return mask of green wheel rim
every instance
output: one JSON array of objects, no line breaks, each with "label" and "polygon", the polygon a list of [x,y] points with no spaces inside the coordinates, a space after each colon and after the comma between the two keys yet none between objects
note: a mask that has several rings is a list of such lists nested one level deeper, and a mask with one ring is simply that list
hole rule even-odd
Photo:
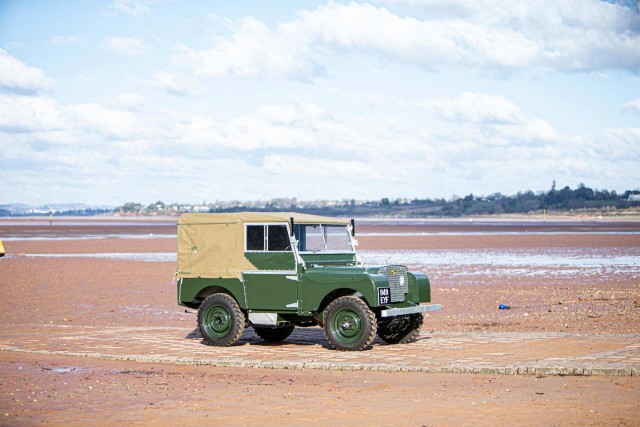
[{"label": "green wheel rim", "polygon": [[332,333],[336,339],[344,343],[352,343],[356,341],[361,337],[363,329],[362,319],[358,313],[351,309],[345,308],[337,312],[333,318],[331,324]]},{"label": "green wheel rim", "polygon": [[233,320],[228,310],[222,306],[216,305],[211,307],[206,311],[204,319],[204,327],[208,335],[218,338],[226,337],[233,325]]}]

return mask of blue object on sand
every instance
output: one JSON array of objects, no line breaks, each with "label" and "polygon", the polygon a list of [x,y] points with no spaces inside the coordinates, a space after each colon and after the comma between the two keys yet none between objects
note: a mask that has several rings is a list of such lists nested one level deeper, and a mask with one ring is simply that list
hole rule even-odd
[{"label": "blue object on sand", "polygon": [[510,306],[505,304],[499,304],[499,307],[498,308],[502,310],[509,309],[510,309]]}]

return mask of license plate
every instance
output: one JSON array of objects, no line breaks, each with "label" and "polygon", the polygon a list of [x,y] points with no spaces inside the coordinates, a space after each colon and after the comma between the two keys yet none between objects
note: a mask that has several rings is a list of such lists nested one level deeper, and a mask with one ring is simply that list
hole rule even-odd
[{"label": "license plate", "polygon": [[386,305],[391,303],[390,297],[391,298],[390,288],[388,287],[381,287],[383,288],[378,288],[378,305]]}]

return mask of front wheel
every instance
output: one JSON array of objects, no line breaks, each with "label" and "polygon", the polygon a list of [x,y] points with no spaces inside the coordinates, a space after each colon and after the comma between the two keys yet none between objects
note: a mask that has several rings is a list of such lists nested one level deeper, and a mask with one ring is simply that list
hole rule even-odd
[{"label": "front wheel", "polygon": [[379,337],[384,341],[391,344],[408,343],[415,341],[420,333],[423,321],[423,315],[419,313],[409,315],[396,317],[383,324],[379,325],[378,332]]},{"label": "front wheel", "polygon": [[377,330],[377,322],[374,314],[363,300],[352,296],[345,296],[336,299],[329,304],[324,311],[324,328],[325,336],[336,349],[342,351],[359,351],[368,347],[374,340]]},{"label": "front wheel", "polygon": [[199,308],[198,313],[198,325],[205,342],[209,345],[225,347],[233,345],[239,340],[245,329],[246,318],[234,298],[226,294],[220,293],[216,293],[211,295],[205,299]]}]

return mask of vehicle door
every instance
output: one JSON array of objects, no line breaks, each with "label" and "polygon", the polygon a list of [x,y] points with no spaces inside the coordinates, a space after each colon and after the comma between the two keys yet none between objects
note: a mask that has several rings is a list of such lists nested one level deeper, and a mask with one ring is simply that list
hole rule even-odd
[{"label": "vehicle door", "polygon": [[248,309],[259,310],[296,311],[298,307],[297,280],[298,282],[296,260],[292,245],[288,224],[276,223],[278,224],[245,224],[245,257],[257,270],[243,272],[243,277]]}]

